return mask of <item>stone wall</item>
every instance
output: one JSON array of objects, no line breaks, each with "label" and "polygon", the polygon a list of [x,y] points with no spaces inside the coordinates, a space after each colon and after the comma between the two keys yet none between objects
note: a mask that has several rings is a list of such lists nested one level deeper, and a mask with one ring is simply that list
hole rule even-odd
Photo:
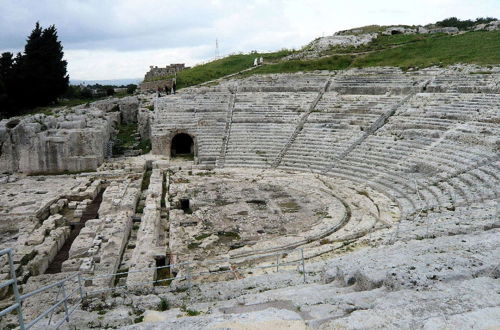
[{"label": "stone wall", "polygon": [[167,76],[174,75],[178,72],[181,71],[186,68],[184,64],[183,63],[181,64],[172,64],[167,66],[163,68],[160,68],[156,66],[150,66],[150,70],[145,74],[144,81],[148,81],[158,77],[162,77]]},{"label": "stone wall", "polygon": [[11,118],[0,121],[0,173],[8,173],[21,172],[29,174],[46,173],[74,172],[94,170],[103,162],[106,156],[107,144],[115,133],[115,129],[121,122],[126,123],[137,122],[137,114],[139,103],[136,97],[129,97],[121,99],[109,99],[71,108],[62,108],[54,109],[51,115],[38,114],[22,117]]},{"label": "stone wall", "polygon": [[140,90],[144,92],[149,91],[157,91],[158,87],[160,87],[162,91],[165,91],[165,87],[167,87],[170,89],[172,88],[173,80],[174,79],[162,79],[164,80],[150,81],[146,81],[142,82],[139,86]]}]

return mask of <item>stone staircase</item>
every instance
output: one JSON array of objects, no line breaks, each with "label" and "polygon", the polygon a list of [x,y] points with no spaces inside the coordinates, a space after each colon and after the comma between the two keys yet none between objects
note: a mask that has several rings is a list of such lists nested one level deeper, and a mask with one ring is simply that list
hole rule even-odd
[{"label": "stone staircase", "polygon": [[236,94],[232,93],[229,101],[227,113],[226,124],[223,137],[223,139],[219,156],[216,163],[217,167],[224,167],[225,157],[227,152],[227,148],[229,143],[231,129],[233,114],[236,98]]},{"label": "stone staircase", "polygon": [[275,168],[279,166],[284,156],[288,150],[302,130],[309,116],[314,110],[326,91],[327,91],[331,83],[331,80],[328,80],[323,89],[319,92],[317,96],[312,103],[306,113],[302,115],[294,131],[287,142],[283,147],[272,164],[272,167]]}]

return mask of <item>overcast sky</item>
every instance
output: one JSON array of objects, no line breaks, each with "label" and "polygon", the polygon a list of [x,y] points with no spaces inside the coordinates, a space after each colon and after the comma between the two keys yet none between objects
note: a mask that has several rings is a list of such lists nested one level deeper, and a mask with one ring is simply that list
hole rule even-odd
[{"label": "overcast sky", "polygon": [[44,28],[54,23],[62,42],[71,79],[93,80],[100,79],[142,78],[150,65],[164,66],[170,63],[183,63],[194,65],[214,58],[215,40],[219,39],[219,48],[222,55],[238,52],[277,50],[283,48],[297,48],[322,35],[330,35],[337,31],[372,24],[388,25],[395,24],[428,24],[454,15],[462,19],[484,16],[500,17],[500,0],[268,0],[52,0],[0,0],[0,51],[22,52],[27,37],[38,20]]}]

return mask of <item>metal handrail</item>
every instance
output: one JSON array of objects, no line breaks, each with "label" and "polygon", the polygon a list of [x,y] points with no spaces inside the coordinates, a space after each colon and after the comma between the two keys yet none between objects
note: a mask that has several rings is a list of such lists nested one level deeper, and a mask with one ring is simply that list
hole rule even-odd
[{"label": "metal handrail", "polygon": [[22,301],[20,298],[19,290],[17,284],[17,278],[16,273],[14,268],[13,257],[13,252],[12,248],[7,248],[0,251],[0,256],[7,255],[8,262],[9,266],[9,271],[11,279],[5,283],[9,283],[1,286],[3,287],[10,285],[12,286],[14,295],[15,303],[12,305],[0,311],[0,316],[3,316],[17,309],[18,320],[21,330],[25,330],[24,322],[24,318],[22,312]]},{"label": "metal handrail", "polygon": [[[135,286],[147,284],[153,284],[175,280],[186,280],[188,283],[188,288],[191,289],[191,280],[193,277],[206,276],[235,272],[234,269],[211,271],[203,271],[191,273],[191,265],[197,265],[202,267],[209,264],[223,263],[230,262],[231,258],[198,262],[190,261],[156,267],[151,267],[124,272],[109,274],[103,274],[87,278],[82,277],[82,273],[75,273],[62,280],[44,286],[28,293],[21,295],[17,289],[17,281],[12,260],[12,249],[8,248],[0,251],[0,256],[3,254],[8,254],[12,279],[1,283],[0,288],[11,285],[16,287],[15,294],[16,302],[0,312],[0,316],[5,315],[17,309],[19,325],[21,330],[29,329],[43,319],[50,315],[49,324],[50,324],[54,311],[63,306],[64,310],[64,316],[53,326],[56,330],[65,322],[69,322],[69,318],[87,295],[106,292],[123,288],[128,289]],[[152,281],[132,283],[124,286],[117,286],[105,289],[84,292],[82,281],[102,278],[113,277],[152,270],[157,270],[174,267],[175,266],[187,266],[186,275],[180,277],[178,276]],[[28,298],[53,288],[60,287],[63,294],[63,298],[57,301],[34,319],[25,324],[22,312],[22,302]],[[276,263],[272,263],[268,265],[240,268],[237,271],[241,271],[259,269],[274,268],[278,271],[280,266],[286,266],[296,264],[301,265],[305,283],[305,273],[303,249],[293,249],[267,254],[250,256],[248,261],[274,256],[276,256]],[[290,254],[297,251],[301,251],[301,258],[286,262],[280,262],[279,255]],[[73,280],[77,277],[77,287],[68,294],[66,294],[66,283]],[[68,300],[73,297],[75,293],[79,293],[80,297],[74,305],[68,306]]]},{"label": "metal handrail", "polygon": [[76,273],[64,279],[59,281],[42,287],[28,293],[21,296],[20,295],[21,300],[24,300],[34,295],[52,288],[54,287],[63,285],[66,282],[74,278],[79,276],[79,273]]}]

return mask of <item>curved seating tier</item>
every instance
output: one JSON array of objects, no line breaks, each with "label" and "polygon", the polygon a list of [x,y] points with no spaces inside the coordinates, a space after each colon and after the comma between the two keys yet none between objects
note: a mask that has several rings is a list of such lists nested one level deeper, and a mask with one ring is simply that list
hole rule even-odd
[{"label": "curved seating tier", "polygon": [[[437,69],[408,73],[392,68],[378,68],[331,73],[255,76],[242,80],[233,80],[221,84],[234,92],[234,107],[228,112],[229,93],[207,92],[196,94],[196,90],[171,101],[162,101],[161,110],[170,113],[156,116],[153,131],[181,126],[196,127],[202,119],[207,122],[206,131],[199,128],[200,153],[205,152],[218,156],[223,154],[226,166],[277,167],[281,169],[311,171],[356,182],[385,193],[398,203],[404,218],[431,210],[452,209],[497,198],[500,194],[498,182],[500,169],[499,159],[500,113],[499,74],[453,74],[449,71],[441,72]],[[331,84],[322,96],[320,92],[330,78]],[[226,141],[227,145],[221,150],[219,141]],[[315,107],[311,108],[319,94],[321,97]]]}]

